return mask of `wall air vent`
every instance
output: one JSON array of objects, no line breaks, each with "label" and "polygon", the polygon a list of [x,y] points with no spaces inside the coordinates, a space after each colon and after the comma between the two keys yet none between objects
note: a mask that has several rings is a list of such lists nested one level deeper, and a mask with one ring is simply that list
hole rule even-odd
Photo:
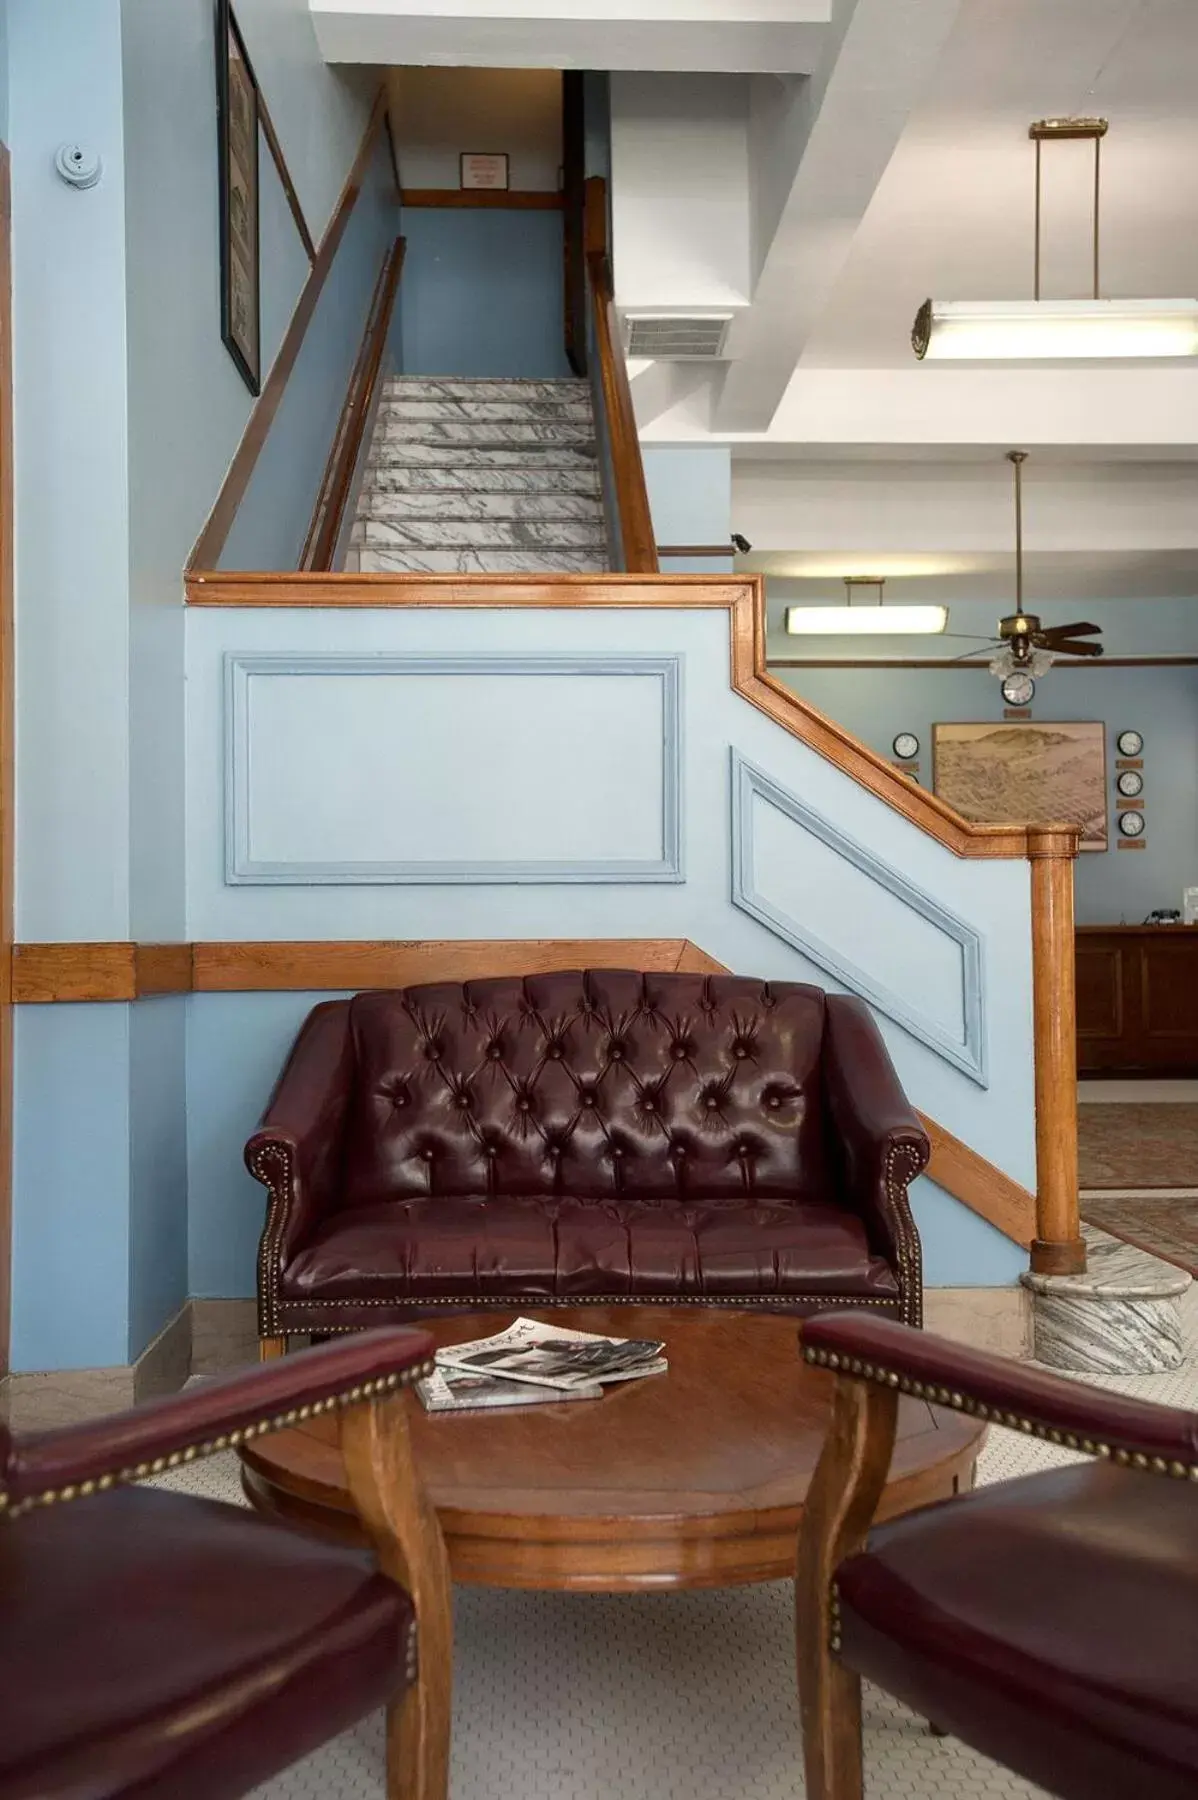
[{"label": "wall air vent", "polygon": [[721,359],[733,314],[729,313],[655,313],[628,313],[624,317],[625,352],[628,357],[672,361],[705,361]]}]

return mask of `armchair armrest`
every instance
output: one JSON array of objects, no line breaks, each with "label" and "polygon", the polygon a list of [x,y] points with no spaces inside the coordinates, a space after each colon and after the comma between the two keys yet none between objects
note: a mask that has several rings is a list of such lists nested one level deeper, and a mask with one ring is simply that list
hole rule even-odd
[{"label": "armchair armrest", "polygon": [[1141,1401],[1048,1373],[887,1321],[825,1314],[805,1321],[801,1328],[802,1354],[807,1362],[831,1369],[843,1377],[894,1390],[1120,1464],[1154,1473],[1198,1480],[1198,1414]]},{"label": "armchair armrest", "polygon": [[405,1327],[358,1334],[258,1367],[218,1377],[176,1395],[122,1413],[77,1425],[12,1439],[0,1477],[0,1516],[14,1517],[34,1507],[77,1498],[151,1476],[321,1413],[384,1397],[430,1371],[434,1347],[429,1334]]},{"label": "armchair armrest", "polygon": [[901,1266],[905,1256],[915,1258],[911,1273],[919,1287],[918,1243],[906,1198],[907,1185],[928,1163],[932,1149],[926,1131],[904,1093],[876,1023],[865,1004],[854,996],[827,995],[827,1023],[822,1055],[825,1094],[840,1153],[847,1197],[866,1221],[882,1249]]},{"label": "armchair armrest", "polygon": [[259,1126],[245,1146],[244,1157],[249,1172],[269,1190],[268,1216],[263,1246],[264,1265],[270,1263],[276,1275],[279,1261],[324,1214],[338,1170],[345,1115],[353,1075],[353,1048],[349,1028],[349,1002],[322,1002],[309,1014],[295,1042]]}]

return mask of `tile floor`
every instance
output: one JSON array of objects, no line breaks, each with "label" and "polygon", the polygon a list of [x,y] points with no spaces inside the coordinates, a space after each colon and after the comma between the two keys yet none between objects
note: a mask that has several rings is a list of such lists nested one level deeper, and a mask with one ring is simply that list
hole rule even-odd
[{"label": "tile floor", "polygon": [[[804,1791],[794,1682],[790,1589],[782,1582],[749,1589],[655,1597],[556,1596],[459,1589],[456,1599],[455,1714],[451,1800],[491,1800],[508,1793],[526,1800],[799,1800]],[[1041,1792],[950,1739],[933,1739],[920,1721],[887,1696],[867,1692],[867,1800],[1034,1800]],[[257,1791],[253,1800],[383,1800],[381,1719],[376,1716]],[[1192,1358],[1170,1374],[1112,1379],[1109,1385],[1130,1394],[1198,1409],[1198,1300],[1186,1296],[1185,1321]],[[983,1454],[979,1478],[992,1482],[1076,1458],[1012,1432],[995,1431]],[[224,1456],[163,1483],[233,1501],[240,1498],[235,1460]]]}]

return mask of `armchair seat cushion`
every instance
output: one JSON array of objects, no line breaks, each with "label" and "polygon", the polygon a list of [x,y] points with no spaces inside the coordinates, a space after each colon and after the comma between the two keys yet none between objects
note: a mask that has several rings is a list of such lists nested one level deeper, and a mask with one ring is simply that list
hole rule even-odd
[{"label": "armchair seat cushion", "polygon": [[0,1533],[0,1800],[99,1800],[136,1793],[138,1800],[206,1800],[214,1792],[242,1793],[394,1697],[413,1625],[412,1605],[364,1553],[308,1539],[237,1507],[145,1489],[125,1489],[33,1513]]},{"label": "armchair seat cushion", "polygon": [[865,1551],[838,1570],[843,1660],[978,1749],[1063,1797],[1102,1794],[1106,1800],[1193,1800],[1198,1758],[1198,1506],[1192,1481],[1153,1478],[1104,1464],[1088,1464],[1002,1484],[919,1511],[873,1530]]},{"label": "armchair seat cushion", "polygon": [[325,1222],[282,1269],[282,1292],[290,1299],[348,1301],[401,1294],[410,1301],[511,1302],[513,1296],[575,1302],[602,1296],[767,1297],[844,1294],[893,1298],[899,1289],[886,1260],[871,1252],[864,1225],[857,1217],[828,1203],[712,1200],[663,1204],[643,1200],[465,1196],[386,1203],[337,1214]]}]

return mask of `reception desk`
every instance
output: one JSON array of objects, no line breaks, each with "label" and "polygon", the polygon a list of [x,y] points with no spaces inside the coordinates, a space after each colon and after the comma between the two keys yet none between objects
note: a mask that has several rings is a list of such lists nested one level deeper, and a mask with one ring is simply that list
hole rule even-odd
[{"label": "reception desk", "polygon": [[1079,1075],[1198,1077],[1198,926],[1080,926],[1076,934],[1078,1065]]}]

